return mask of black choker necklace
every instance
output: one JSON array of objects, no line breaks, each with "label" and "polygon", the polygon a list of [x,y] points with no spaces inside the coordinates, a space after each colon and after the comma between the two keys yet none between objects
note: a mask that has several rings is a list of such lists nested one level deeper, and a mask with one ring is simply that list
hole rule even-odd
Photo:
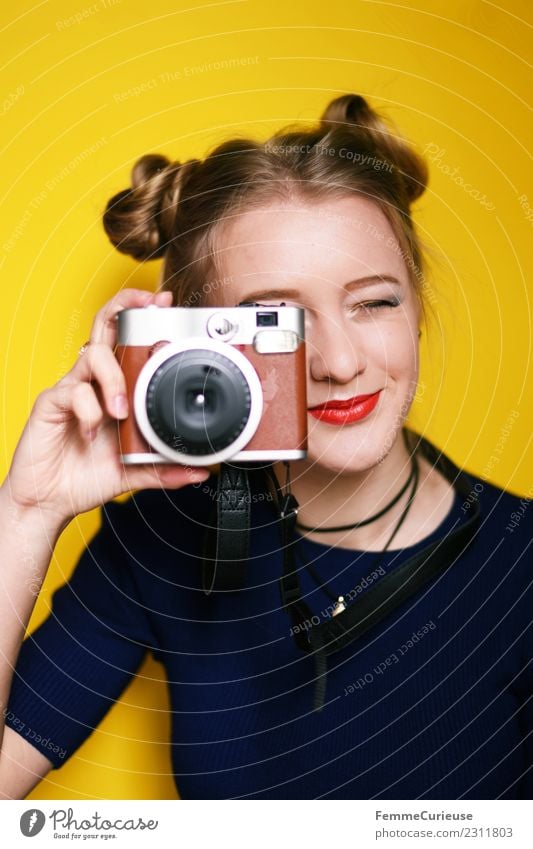
[{"label": "black choker necklace", "polygon": [[[415,496],[417,489],[419,477],[419,468],[416,453],[413,453],[411,460],[412,469],[408,480],[394,500],[387,508],[369,519],[351,526],[345,526],[342,530],[360,526],[376,519],[392,506],[406,490],[409,483],[413,480],[413,486],[406,505],[396,524],[392,533],[372,566],[372,570],[376,570],[382,562],[384,555],[406,518]],[[335,616],[345,610],[347,605],[344,596],[337,596],[333,594],[325,582],[321,579],[316,570],[303,555],[301,548],[297,545],[296,554],[319,588],[323,590],[334,604],[331,616]]]},{"label": "black choker necklace", "polygon": [[[371,523],[381,517],[395,505],[406,491],[416,475],[418,475],[418,467],[416,463],[414,454],[413,453],[411,464],[411,472],[407,480],[400,490],[390,502],[384,508],[374,515],[366,519],[352,524],[334,527],[321,527],[315,528],[308,526],[296,521],[296,527],[315,533],[340,532],[356,529]],[[406,431],[403,429],[402,434],[407,449],[410,450],[408,444]],[[399,521],[403,521],[403,514]]]}]

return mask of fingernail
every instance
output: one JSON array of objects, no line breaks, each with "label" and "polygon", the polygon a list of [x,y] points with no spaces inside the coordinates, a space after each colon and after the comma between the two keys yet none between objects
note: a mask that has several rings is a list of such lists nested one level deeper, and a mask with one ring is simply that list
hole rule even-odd
[{"label": "fingernail", "polygon": [[208,479],[210,475],[209,471],[201,470],[196,471],[192,472],[190,476],[192,481],[197,482],[202,482]]},{"label": "fingernail", "polygon": [[117,394],[113,399],[113,408],[116,415],[120,418],[125,418],[128,414],[128,405],[127,398],[125,394]]}]

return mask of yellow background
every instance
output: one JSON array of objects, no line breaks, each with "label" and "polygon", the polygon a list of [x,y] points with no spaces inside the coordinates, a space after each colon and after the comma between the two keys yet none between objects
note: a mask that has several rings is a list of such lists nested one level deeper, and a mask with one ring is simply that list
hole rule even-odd
[{"label": "yellow background", "polygon": [[[420,389],[409,420],[462,466],[520,494],[532,494],[533,458],[530,446],[533,391],[530,378],[532,285],[528,277],[533,225],[531,174],[530,68],[532,8],[528,0],[507,0],[504,10],[491,3],[462,0],[405,0],[401,2],[248,0],[202,3],[191,0],[95,0],[54,0],[32,3],[25,0],[0,12],[0,53],[2,66],[0,267],[2,284],[1,336],[3,345],[2,442],[0,459],[4,475],[35,396],[69,369],[99,307],[121,286],[155,287],[159,263],[140,265],[112,250],[100,223],[106,199],[128,185],[131,165],[142,153],[160,151],[177,160],[201,155],[230,134],[266,136],[288,121],[316,119],[331,98],[347,91],[362,93],[423,150],[432,150],[430,189],[416,205],[416,222],[433,255],[431,286],[438,318],[423,337]],[[175,798],[168,745],[168,705],[162,669],[151,658],[90,739],[64,767],[51,773],[30,796],[35,799],[120,798]],[[74,520],[61,538],[30,626],[35,627],[47,613],[51,591],[67,578],[99,519],[96,511]],[[510,416],[513,423],[498,464],[490,460]]]}]

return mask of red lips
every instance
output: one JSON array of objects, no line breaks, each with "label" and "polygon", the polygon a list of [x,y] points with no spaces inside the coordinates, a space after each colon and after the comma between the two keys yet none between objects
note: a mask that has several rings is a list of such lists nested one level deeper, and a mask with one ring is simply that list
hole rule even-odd
[{"label": "red lips", "polygon": [[369,415],[375,407],[379,399],[381,390],[369,395],[363,395],[355,397],[346,401],[332,401],[324,404],[309,408],[308,412],[314,417],[327,424],[340,425],[348,424],[362,419]]}]

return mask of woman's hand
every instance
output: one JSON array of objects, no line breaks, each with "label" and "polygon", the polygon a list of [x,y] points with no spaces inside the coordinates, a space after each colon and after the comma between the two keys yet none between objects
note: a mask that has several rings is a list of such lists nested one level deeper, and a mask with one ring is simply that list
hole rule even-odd
[{"label": "woman's hand", "polygon": [[130,490],[152,488],[177,488],[206,479],[210,474],[206,470],[171,464],[124,466],[120,460],[117,421],[128,416],[125,379],[113,352],[116,341],[116,315],[122,309],[149,305],[171,306],[172,297],[170,292],[153,293],[126,288],[109,301],[96,315],[88,348],[81,354],[71,370],[54,386],[43,391],[37,398],[16,449],[5,486],[11,499],[21,508],[37,508],[64,525],[73,517]]}]

